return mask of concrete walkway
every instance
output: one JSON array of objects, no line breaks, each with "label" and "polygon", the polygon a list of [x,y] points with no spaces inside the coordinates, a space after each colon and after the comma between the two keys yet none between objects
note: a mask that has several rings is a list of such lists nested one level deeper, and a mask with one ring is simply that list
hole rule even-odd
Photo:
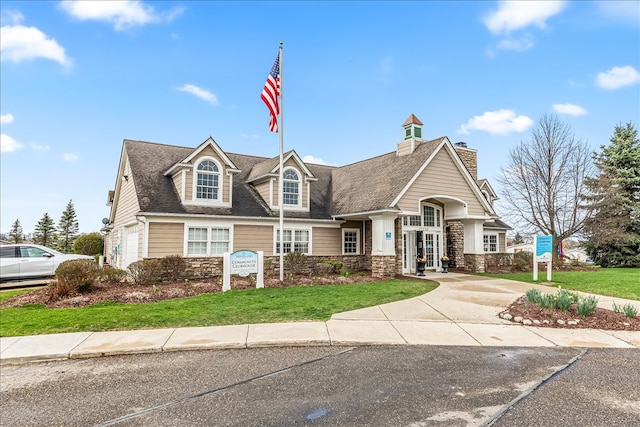
[{"label": "concrete walkway", "polygon": [[[234,349],[275,346],[366,345],[447,345],[451,346],[588,347],[640,348],[640,332],[581,329],[563,329],[523,326],[500,319],[497,315],[530,288],[535,287],[545,292],[556,292],[554,288],[501,279],[454,273],[445,274],[429,273],[423,278],[439,282],[440,286],[430,293],[402,301],[336,314],[329,321],[155,329],[151,330],[88,332],[0,338],[0,363],[96,357],[109,355],[202,349]],[[600,307],[611,309],[614,298],[598,296]],[[639,302],[615,298],[617,304],[630,303],[639,306]]]}]

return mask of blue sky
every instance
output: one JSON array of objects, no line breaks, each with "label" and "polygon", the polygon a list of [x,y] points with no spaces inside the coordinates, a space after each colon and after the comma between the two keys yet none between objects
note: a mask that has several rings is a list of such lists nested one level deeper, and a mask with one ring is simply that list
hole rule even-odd
[{"label": "blue sky", "polygon": [[137,139],[195,148],[211,135],[224,151],[272,157],[278,155],[278,134],[268,132],[268,112],[259,95],[283,40],[283,109],[285,150],[294,149],[305,160],[339,166],[390,152],[403,137],[401,125],[412,112],[424,123],[423,138],[446,136],[478,150],[480,178],[488,178],[499,193],[496,181],[509,150],[528,137],[541,115],[553,112],[570,125],[576,137],[588,142],[595,150],[608,142],[616,124],[640,121],[640,1],[514,2],[381,2],[225,2],[187,1],[31,2],[1,1],[1,155],[0,230],[7,233],[16,218],[29,233],[46,212],[57,222],[69,199],[73,201],[82,232],[98,231],[108,214],[107,195],[114,185],[123,139]]}]

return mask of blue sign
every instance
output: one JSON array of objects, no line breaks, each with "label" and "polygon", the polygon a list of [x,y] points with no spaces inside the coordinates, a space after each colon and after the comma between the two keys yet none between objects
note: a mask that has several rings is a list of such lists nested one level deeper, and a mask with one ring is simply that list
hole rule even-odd
[{"label": "blue sign", "polygon": [[236,252],[235,252],[230,255],[230,274],[237,274],[241,276],[245,277],[253,273],[258,273],[258,253],[247,250],[241,250]]},{"label": "blue sign", "polygon": [[553,239],[551,235],[546,236],[536,236],[535,243],[535,254],[538,261],[546,261],[548,262],[552,260],[553,243]]}]

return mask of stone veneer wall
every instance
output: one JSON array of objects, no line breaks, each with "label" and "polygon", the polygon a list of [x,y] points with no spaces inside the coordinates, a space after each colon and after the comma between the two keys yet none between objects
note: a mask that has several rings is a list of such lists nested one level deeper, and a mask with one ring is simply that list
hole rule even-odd
[{"label": "stone veneer wall", "polygon": [[392,278],[396,276],[396,255],[371,255],[371,268],[372,276],[382,278]]},{"label": "stone veneer wall", "polygon": [[478,180],[477,163],[477,154],[476,150],[454,146],[454,148],[460,158],[470,173],[473,179],[476,181]]},{"label": "stone veneer wall", "polygon": [[472,272],[485,272],[485,254],[464,254],[465,262],[465,270]]},{"label": "stone veneer wall", "polygon": [[452,262],[452,267],[457,268],[465,268],[464,241],[464,227],[461,221],[448,221],[446,225],[450,228],[445,238],[447,248],[450,252],[453,263]]},{"label": "stone veneer wall", "polygon": [[402,223],[402,218],[397,218],[394,225],[395,227],[394,234],[395,232],[395,254],[396,252],[395,261],[396,265],[395,274],[401,276],[403,269],[403,246]]},{"label": "stone veneer wall", "polygon": [[[187,264],[184,278],[197,279],[209,278],[223,275],[223,257],[184,257]],[[359,271],[365,271],[371,268],[367,262],[367,258],[363,255],[344,255],[342,256],[306,256],[306,265],[302,267],[300,273],[306,275],[315,274],[318,265],[325,261],[342,261],[344,270]],[[264,256],[264,275],[267,277],[274,277],[279,276],[279,256]],[[285,260],[285,273],[287,272],[286,259]]]}]

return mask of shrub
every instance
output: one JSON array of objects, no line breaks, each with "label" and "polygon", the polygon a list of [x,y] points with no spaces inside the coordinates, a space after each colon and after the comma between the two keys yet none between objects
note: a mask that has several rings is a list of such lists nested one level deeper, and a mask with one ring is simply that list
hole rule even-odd
[{"label": "shrub", "polygon": [[161,268],[160,261],[156,259],[144,259],[130,264],[127,268],[127,271],[133,283],[137,285],[149,285],[160,282],[161,274]]},{"label": "shrub", "polygon": [[541,299],[541,294],[539,290],[534,288],[531,289],[530,289],[526,292],[527,300],[530,302],[539,304]]},{"label": "shrub", "polygon": [[160,259],[160,266],[162,278],[171,282],[175,282],[179,280],[186,270],[187,264],[185,260],[182,256],[178,255],[170,255]]},{"label": "shrub", "polygon": [[127,276],[127,271],[113,267],[107,267],[99,271],[98,281],[105,283],[119,283],[125,280]]},{"label": "shrub", "polygon": [[594,312],[597,307],[597,299],[593,295],[588,297],[580,297],[577,303],[577,310],[580,315],[586,317],[590,315]]},{"label": "shrub", "polygon": [[333,274],[335,269],[334,265],[327,264],[323,262],[316,265],[314,270],[315,274],[320,275],[326,275]]},{"label": "shrub", "polygon": [[99,255],[103,254],[103,238],[101,234],[97,232],[92,232],[94,233],[84,234],[78,237],[75,241],[73,245],[73,252],[77,254],[90,255],[90,256]]},{"label": "shrub", "polygon": [[518,252],[514,253],[512,269],[515,272],[526,272],[532,270],[533,262],[533,254],[529,252]]},{"label": "shrub", "polygon": [[627,318],[634,318],[637,316],[638,312],[638,308],[635,306],[631,304],[628,303],[623,306],[622,310]]},{"label": "shrub", "polygon": [[290,275],[294,276],[301,273],[305,267],[307,261],[307,257],[304,253],[298,252],[288,252],[284,257],[284,261]]},{"label": "shrub", "polygon": [[544,293],[545,294],[541,294],[541,298],[539,303],[540,307],[544,309],[555,310],[557,307],[557,298],[556,296],[552,294]]},{"label": "shrub", "polygon": [[88,292],[99,275],[99,266],[94,261],[86,260],[70,260],[64,262],[59,265],[55,272],[55,281],[52,285],[54,289],[54,293],[59,297],[65,296],[80,292]]},{"label": "shrub", "polygon": [[564,289],[560,289],[556,294],[557,306],[563,311],[567,311],[570,309],[571,305],[574,301],[573,297],[570,292]]},{"label": "shrub", "polygon": [[337,273],[342,269],[343,265],[344,264],[340,261],[336,260],[327,260],[322,262],[324,263],[322,264],[328,265],[332,267],[331,273]]}]

